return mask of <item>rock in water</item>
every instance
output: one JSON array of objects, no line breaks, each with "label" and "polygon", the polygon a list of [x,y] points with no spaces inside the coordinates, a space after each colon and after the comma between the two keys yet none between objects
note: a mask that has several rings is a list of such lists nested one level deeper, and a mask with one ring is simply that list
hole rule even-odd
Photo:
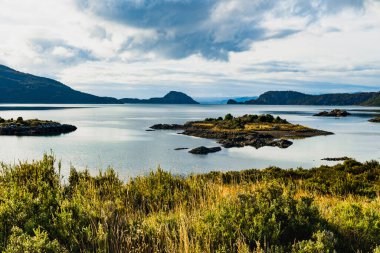
[{"label": "rock in water", "polygon": [[350,158],[346,156],[342,157],[332,158],[324,158],[320,160],[331,161],[343,161],[350,160]]},{"label": "rock in water", "polygon": [[151,126],[150,129],[157,130],[181,130],[185,127],[183,125],[175,124],[158,124]]},{"label": "rock in water", "polygon": [[198,147],[193,149],[189,151],[189,153],[203,155],[205,155],[209,153],[213,153],[221,151],[221,147],[213,147],[209,148],[202,146],[200,147]]}]

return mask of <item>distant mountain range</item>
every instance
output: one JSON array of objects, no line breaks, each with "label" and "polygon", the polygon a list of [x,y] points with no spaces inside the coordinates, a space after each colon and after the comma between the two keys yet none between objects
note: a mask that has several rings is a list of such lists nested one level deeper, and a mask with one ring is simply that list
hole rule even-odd
[{"label": "distant mountain range", "polygon": [[[110,97],[101,97],[74,90],[66,85],[55,80],[20,72],[0,64],[0,103],[32,103],[51,104],[120,104],[124,103],[139,104],[200,104],[185,93],[175,91],[171,91],[163,97],[158,97],[147,99],[128,98],[118,99]],[[244,97],[225,100],[219,102],[230,104],[251,104],[274,105],[351,105],[376,106],[380,106],[380,92],[345,93],[316,95],[311,95],[293,91],[270,91],[263,94],[258,97]]]},{"label": "distant mountain range", "polygon": [[323,94],[321,95],[311,95],[293,91],[268,91],[261,95],[255,100],[250,100],[243,102],[239,102],[232,99],[228,101],[228,104],[245,104],[268,105],[336,105],[340,106],[351,105],[378,106],[380,106],[380,92],[372,92],[350,93]]},{"label": "distant mountain range", "polygon": [[175,91],[171,91],[163,97],[146,99],[129,98],[125,98],[118,100],[123,103],[136,104],[199,104],[199,103],[184,93]]},{"label": "distant mountain range", "polygon": [[35,103],[58,104],[120,104],[121,102],[115,98],[105,97],[100,97],[75,90],[59,82],[52,79],[36,76],[29,74],[23,73],[2,65],[0,65],[0,103]]}]

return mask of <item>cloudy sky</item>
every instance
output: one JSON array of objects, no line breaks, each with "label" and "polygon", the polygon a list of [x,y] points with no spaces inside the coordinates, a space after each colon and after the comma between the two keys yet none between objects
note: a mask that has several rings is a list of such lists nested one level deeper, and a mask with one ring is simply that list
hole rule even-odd
[{"label": "cloudy sky", "polygon": [[184,91],[195,97],[219,97],[257,95],[268,90],[294,90],[311,93],[371,91],[380,90],[380,0],[141,0],[0,0],[0,63],[21,71],[54,78],[76,89],[94,94],[120,97],[143,97],[160,96],[171,90]]}]

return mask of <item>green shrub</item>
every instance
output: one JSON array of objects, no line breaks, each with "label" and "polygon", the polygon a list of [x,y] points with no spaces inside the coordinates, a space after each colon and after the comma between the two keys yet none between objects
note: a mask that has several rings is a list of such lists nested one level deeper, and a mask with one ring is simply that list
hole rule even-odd
[{"label": "green shrub", "polygon": [[127,185],[127,198],[133,209],[143,211],[144,213],[148,213],[160,211],[168,211],[173,209],[176,204],[183,203],[187,201],[190,195],[191,188],[186,181],[179,177],[172,176],[170,173],[166,172],[159,168],[156,172],[152,172],[148,175],[150,176],[133,178]]},{"label": "green shrub", "polygon": [[[378,200],[379,190],[380,165],[376,160],[363,163],[352,160],[333,166],[323,166],[309,170],[301,169],[285,170],[275,167],[259,170],[219,172],[183,177],[173,175],[160,169],[145,176],[138,177],[125,182],[120,179],[114,170],[110,168],[96,175],[91,175],[88,170],[78,171],[72,167],[67,183],[60,177],[60,169],[53,156],[45,155],[41,161],[27,162],[12,166],[0,164],[0,251],[11,252],[64,252],[264,252],[278,253],[283,252],[339,252],[378,252],[380,239],[380,209]],[[234,121],[257,120],[247,118]]]},{"label": "green shrub", "polygon": [[69,252],[65,248],[61,246],[57,240],[49,240],[47,232],[43,231],[39,228],[33,231],[34,235],[32,236],[25,233],[18,227],[12,227],[12,234],[10,237],[7,247],[4,251],[4,253],[60,253]]},{"label": "green shrub", "polygon": [[307,239],[315,232],[320,229],[322,221],[317,208],[312,204],[312,199],[308,198],[295,199],[292,193],[285,192],[285,189],[277,185],[269,185],[251,194],[240,195],[237,203],[228,203],[224,205],[216,212],[210,213],[207,217],[205,221],[211,229],[211,235],[213,239],[213,248],[221,248],[229,252],[236,252],[238,238],[242,237],[251,250],[256,249],[259,243],[265,249],[275,246],[282,246],[289,247],[294,241]]},{"label": "green shrub", "polygon": [[224,120],[229,121],[229,120],[233,120],[234,118],[231,114],[227,114],[226,116],[225,114]]},{"label": "green shrub", "polygon": [[292,247],[292,253],[331,253],[336,252],[334,248],[337,242],[337,240],[332,232],[324,230],[322,231],[317,231],[317,232],[313,234],[312,239],[302,241],[295,243]]}]

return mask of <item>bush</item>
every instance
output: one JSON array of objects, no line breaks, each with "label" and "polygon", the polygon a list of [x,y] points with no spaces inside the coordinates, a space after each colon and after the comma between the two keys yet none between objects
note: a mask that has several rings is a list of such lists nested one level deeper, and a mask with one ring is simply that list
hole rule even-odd
[{"label": "bush", "polygon": [[146,213],[161,211],[168,211],[173,209],[176,204],[182,203],[187,201],[191,193],[190,186],[181,178],[173,176],[170,173],[166,172],[159,168],[156,172],[152,173],[146,177],[138,177],[130,181],[127,186],[127,197],[132,207],[136,210],[140,210]]},{"label": "bush", "polygon": [[292,249],[292,253],[331,253],[336,252],[334,248],[337,241],[333,233],[329,231],[324,230],[322,231],[318,231],[312,235],[312,239],[308,240],[301,241],[294,244],[293,243]]},{"label": "bush", "polygon": [[308,198],[295,199],[293,193],[286,193],[284,188],[277,185],[270,184],[251,194],[240,195],[237,203],[228,203],[224,205],[216,212],[210,213],[207,217],[205,221],[211,229],[211,234],[214,248],[220,248],[228,252],[237,252],[236,243],[241,236],[252,251],[260,245],[265,249],[275,246],[281,246],[290,247],[294,241],[307,239],[321,227],[321,218],[317,208],[312,204],[312,199]]},{"label": "bush", "polygon": [[231,114],[227,114],[226,116],[225,114],[224,120],[229,121],[234,119],[234,118]]},{"label": "bush", "polygon": [[210,173],[185,177],[176,176],[159,169],[155,172],[125,182],[120,179],[114,170],[110,168],[96,175],[90,175],[88,170],[78,171],[72,168],[67,182],[63,181],[53,156],[45,155],[41,161],[20,163],[14,166],[0,165],[0,251],[11,252],[97,252],[264,252],[334,252],[379,252],[380,233],[379,188],[380,164],[375,161],[362,163],[352,160],[331,167],[323,166],[309,170],[302,169],[284,170],[274,167],[268,169]]},{"label": "bush", "polygon": [[6,253],[23,253],[27,252],[34,253],[60,253],[69,252],[65,248],[61,246],[57,240],[50,241],[47,232],[43,231],[39,228],[34,230],[34,235],[32,236],[24,233],[21,229],[17,227],[12,227],[12,234],[9,240],[7,247],[3,252]]}]

